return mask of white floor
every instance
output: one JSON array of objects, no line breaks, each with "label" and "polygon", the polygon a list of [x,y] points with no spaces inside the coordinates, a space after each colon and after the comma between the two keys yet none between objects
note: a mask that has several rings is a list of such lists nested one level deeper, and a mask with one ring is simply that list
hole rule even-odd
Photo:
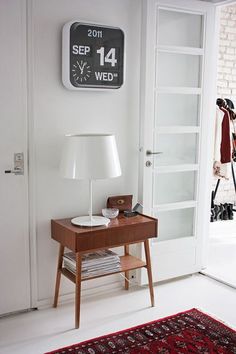
[{"label": "white floor", "polygon": [[236,329],[236,290],[200,274],[190,276],[155,286],[155,296],[156,304],[154,308],[149,307],[149,293],[147,288],[131,289],[127,291],[120,289],[108,292],[101,289],[94,295],[82,296],[81,317],[81,329],[74,330],[74,307],[72,302],[60,304],[57,309],[49,308],[0,319],[0,354],[41,354],[51,350],[76,343],[87,339],[106,334],[170,315],[182,311],[195,307],[223,321]]},{"label": "white floor", "polygon": [[210,224],[210,235],[209,254],[207,266],[203,273],[212,277],[232,286],[236,288],[236,219],[231,221],[220,221],[214,222]]}]

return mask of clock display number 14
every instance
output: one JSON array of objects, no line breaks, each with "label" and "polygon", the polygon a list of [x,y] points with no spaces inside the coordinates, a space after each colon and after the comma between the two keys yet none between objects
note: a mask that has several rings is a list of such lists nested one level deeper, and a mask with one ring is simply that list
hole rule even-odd
[{"label": "clock display number 14", "polygon": [[62,77],[64,85],[68,88],[74,90],[84,88],[114,88],[118,88],[123,84],[124,60],[124,36],[123,31],[119,28],[73,22],[65,25],[63,29],[63,73]]},{"label": "clock display number 14", "polygon": [[104,47],[102,47],[96,52],[100,54],[100,66],[104,66],[104,63],[111,63],[111,66],[115,66],[117,62],[117,60],[115,56],[115,48],[111,48],[105,57],[104,59],[104,51],[105,51]]}]

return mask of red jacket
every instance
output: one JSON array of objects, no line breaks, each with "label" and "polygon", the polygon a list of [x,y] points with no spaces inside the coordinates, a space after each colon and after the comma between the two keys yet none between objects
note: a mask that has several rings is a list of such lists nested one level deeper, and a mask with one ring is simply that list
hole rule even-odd
[{"label": "red jacket", "polygon": [[220,151],[221,153],[221,163],[226,163],[231,162],[231,147],[230,128],[230,120],[229,113],[225,108],[221,107],[220,106],[221,111],[225,112],[224,113],[224,116],[222,122],[222,135]]}]

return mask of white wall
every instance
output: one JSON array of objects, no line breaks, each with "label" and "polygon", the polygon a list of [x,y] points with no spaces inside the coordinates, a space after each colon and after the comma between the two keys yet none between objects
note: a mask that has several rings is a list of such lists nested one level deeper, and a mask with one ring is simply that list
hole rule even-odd
[{"label": "white wall", "polygon": [[[217,97],[224,98],[228,98],[232,100],[236,107],[236,5],[232,5],[230,6],[225,6],[221,8],[220,17],[220,28],[219,49],[217,67]],[[236,199],[234,186],[231,174],[229,180],[221,180],[217,193],[215,200],[216,203],[235,203]],[[214,190],[217,181],[214,177],[213,188]]]},{"label": "white wall", "polygon": [[[88,183],[84,181],[63,180],[59,175],[58,167],[63,139],[65,133],[105,132],[115,133],[122,167],[122,176],[116,179],[94,182],[94,211],[99,213],[106,202],[107,196],[125,193],[133,195],[136,202],[138,179],[139,95],[139,72],[141,13],[141,0],[32,0],[29,4],[29,73],[29,116],[31,124],[31,160],[33,164],[33,174],[31,182],[35,189],[35,206],[37,269],[38,284],[37,297],[39,301],[53,297],[58,246],[56,242],[51,240],[50,227],[50,219],[55,218],[67,217],[87,213],[88,207]],[[90,91],[69,91],[63,87],[61,79],[61,31],[65,22],[75,20],[119,27],[125,32],[126,68],[126,78],[123,87],[117,90],[108,90],[104,92]],[[64,278],[62,294],[71,291],[74,287]]]},{"label": "white wall", "polygon": [[236,68],[235,64],[236,54],[236,5],[222,7],[220,18],[220,32],[219,51],[218,64],[217,91],[218,97],[229,98],[235,102],[236,90]]}]

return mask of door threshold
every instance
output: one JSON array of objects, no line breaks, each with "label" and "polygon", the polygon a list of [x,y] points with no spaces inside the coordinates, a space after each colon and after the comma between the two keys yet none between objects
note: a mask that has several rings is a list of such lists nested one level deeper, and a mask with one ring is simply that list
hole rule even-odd
[{"label": "door threshold", "polygon": [[217,281],[218,282],[219,282],[232,288],[236,289],[236,284],[233,284],[224,280],[223,279],[218,277],[211,274],[206,271],[200,271],[202,272],[198,272],[201,274]]}]

